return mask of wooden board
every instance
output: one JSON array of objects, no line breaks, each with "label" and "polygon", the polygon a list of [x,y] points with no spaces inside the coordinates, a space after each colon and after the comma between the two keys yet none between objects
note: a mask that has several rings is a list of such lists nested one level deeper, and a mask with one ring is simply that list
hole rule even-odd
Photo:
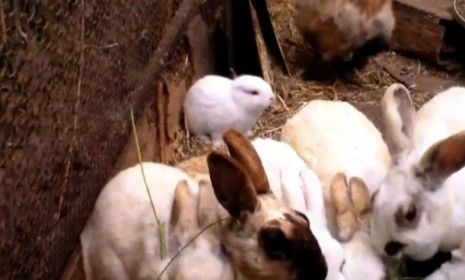
[{"label": "wooden board", "polygon": [[[394,2],[393,8],[396,19],[396,26],[393,35],[391,48],[394,50],[417,56],[429,62],[433,63],[449,70],[456,69],[460,66],[460,45],[463,45],[458,38],[465,36],[465,30],[455,27],[459,24],[444,18],[451,18],[450,14],[447,15],[444,0],[436,1],[437,2],[443,2],[442,6],[438,4],[431,7],[427,7],[423,4],[419,4],[420,1],[414,0],[399,0]],[[432,10],[432,12],[425,11]]]},{"label": "wooden board", "polygon": [[398,2],[415,8],[424,12],[432,14],[440,18],[447,20],[453,20],[452,8],[453,6],[453,0],[395,0]]}]

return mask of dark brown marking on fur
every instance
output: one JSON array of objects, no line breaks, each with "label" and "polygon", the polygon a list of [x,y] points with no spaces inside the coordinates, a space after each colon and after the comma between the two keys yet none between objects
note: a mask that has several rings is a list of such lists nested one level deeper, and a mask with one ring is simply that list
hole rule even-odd
[{"label": "dark brown marking on fur", "polygon": [[327,274],[327,265],[318,242],[313,234],[310,230],[309,226],[305,219],[298,215],[284,213],[286,220],[273,220],[266,224],[259,232],[259,241],[267,256],[272,260],[285,261],[289,262],[290,271],[296,271],[295,279],[325,279]]},{"label": "dark brown marking on fur", "polygon": [[420,204],[418,199],[414,197],[412,201],[409,205],[407,209],[404,209],[401,207],[396,211],[395,216],[395,221],[397,225],[398,226],[403,229],[410,229],[415,228],[417,227],[420,220],[422,208]]},{"label": "dark brown marking on fur", "polygon": [[229,213],[234,218],[239,219],[244,212],[253,213],[256,209],[258,202],[256,194],[249,177],[238,162],[228,156],[218,152],[211,152],[207,158],[211,181],[216,198],[220,203]]},{"label": "dark brown marking on fur", "polygon": [[248,139],[239,132],[233,129],[230,129],[223,134],[223,139],[227,146],[231,157],[238,161],[250,177],[257,193],[260,194],[270,192],[270,189],[268,180],[260,159],[257,153]]}]

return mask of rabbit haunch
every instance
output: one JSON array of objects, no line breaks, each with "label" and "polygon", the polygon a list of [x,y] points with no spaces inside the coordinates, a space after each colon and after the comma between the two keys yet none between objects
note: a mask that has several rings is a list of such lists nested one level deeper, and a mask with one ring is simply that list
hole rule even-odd
[{"label": "rabbit haunch", "polygon": [[[231,156],[213,151],[207,158],[212,190],[204,180],[201,184],[179,169],[155,163],[142,163],[160,220],[164,223],[169,247],[168,259],[192,236],[209,220],[215,220],[220,212],[228,212],[230,219],[217,228],[216,234],[203,234],[181,254],[167,273],[167,278],[182,279],[232,279],[231,266],[244,279],[324,279],[328,270],[317,241],[310,230],[309,223],[304,215],[283,205],[272,193],[259,158],[248,140],[238,132],[230,130],[223,136]],[[167,262],[160,260],[159,251],[158,228],[153,215],[140,170],[141,166],[137,165],[121,172],[105,186],[96,203],[95,208],[81,236],[84,265],[87,279],[144,279],[156,277]],[[202,199],[202,194],[210,193],[222,206],[217,205],[218,212],[214,215],[211,207],[201,206],[210,199]]]},{"label": "rabbit haunch", "polygon": [[282,130],[282,140],[292,146],[307,164],[319,177],[323,184],[326,208],[330,229],[334,232],[335,221],[330,201],[330,185],[333,178],[339,171],[350,177],[359,177],[365,182],[371,195],[375,192],[387,173],[391,160],[388,149],[380,133],[370,120],[348,102],[319,100],[315,100],[310,102],[287,121]]},{"label": "rabbit haunch", "polygon": [[306,40],[310,42],[321,53],[324,60],[340,59],[351,60],[354,51],[369,41],[378,38],[387,43],[390,41],[395,24],[395,20],[392,9],[392,0],[295,0],[296,4],[296,26]]},{"label": "rabbit haunch", "polygon": [[383,114],[388,132],[395,161],[387,176],[374,196],[371,238],[379,251],[387,255],[396,256],[403,253],[415,260],[429,259],[438,251],[451,251],[463,245],[465,233],[465,193],[464,189],[465,175],[465,88],[454,87],[440,93],[427,102],[416,113],[409,91],[403,85],[395,84],[388,88],[382,100]]},{"label": "rabbit haunch", "polygon": [[237,77],[233,80],[224,77],[212,75],[207,75],[194,83],[187,93],[184,102],[184,112],[187,125],[190,132],[206,141],[212,141],[216,146],[222,143],[221,135],[228,129],[234,128],[242,133],[251,134],[251,130],[265,109],[271,105],[274,99],[274,95],[271,86],[260,77],[248,75],[242,75]]}]

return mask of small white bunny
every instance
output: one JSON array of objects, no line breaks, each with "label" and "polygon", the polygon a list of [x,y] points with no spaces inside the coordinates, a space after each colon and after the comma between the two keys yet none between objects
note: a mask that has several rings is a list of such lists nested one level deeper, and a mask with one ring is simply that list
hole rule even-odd
[{"label": "small white bunny", "polygon": [[317,174],[323,184],[326,209],[330,231],[335,234],[334,208],[333,210],[330,197],[330,185],[335,175],[340,172],[350,177],[359,177],[365,182],[371,195],[374,193],[387,173],[391,160],[388,148],[378,130],[368,118],[349,103],[340,101],[312,100],[291,118],[287,120],[282,130],[282,140],[292,146],[309,167]]},{"label": "small white bunny", "polygon": [[394,154],[395,162],[373,199],[373,215],[371,221],[371,237],[377,249],[384,254],[396,257],[402,253],[415,260],[423,261],[429,259],[438,251],[451,251],[461,246],[465,235],[465,193],[464,189],[465,173],[465,88],[453,87],[438,94],[426,103],[416,112],[408,89],[400,84],[393,84],[387,90],[382,101],[383,114]]},{"label": "small white bunny", "polygon": [[260,77],[249,75],[242,75],[237,77],[233,80],[224,77],[212,75],[208,75],[195,82],[187,92],[184,102],[184,113],[187,125],[190,132],[206,142],[212,141],[215,146],[219,146],[223,144],[222,135],[228,129],[233,128],[246,135],[251,137],[251,130],[265,109],[271,105],[274,99],[274,94],[270,85]]}]

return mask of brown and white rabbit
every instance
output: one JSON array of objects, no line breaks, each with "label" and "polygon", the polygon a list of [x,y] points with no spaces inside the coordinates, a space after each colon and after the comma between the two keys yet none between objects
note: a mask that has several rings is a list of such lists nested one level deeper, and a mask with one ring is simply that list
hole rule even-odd
[{"label": "brown and white rabbit", "polygon": [[[255,150],[247,138],[235,130],[230,130],[222,136],[230,154],[211,152],[207,158],[209,175],[215,199],[228,213],[228,221],[222,222],[217,234],[202,235],[180,257],[167,272],[167,279],[231,279],[231,266],[242,279],[280,279],[284,280],[325,279],[327,272],[327,266],[316,238],[312,233],[306,216],[285,206],[273,195],[261,162]],[[158,227],[154,217],[141,172],[140,164],[119,172],[103,189],[97,201],[93,212],[81,236],[84,267],[87,279],[155,279],[166,264],[166,260],[161,261],[159,254],[160,243],[157,235]],[[141,167],[145,170],[146,180],[160,220],[164,226],[169,247],[167,260],[173,257],[186,240],[197,231],[194,210],[196,203],[208,184],[203,184],[179,169],[161,164],[145,162]],[[197,216],[199,226],[212,218]],[[215,217],[214,210],[198,212],[210,213]],[[206,204],[199,201],[197,208]]]},{"label": "brown and white rabbit", "polygon": [[374,39],[380,39],[388,44],[391,39],[395,24],[395,20],[392,9],[392,0],[295,0],[296,8],[295,22],[296,26],[305,39],[315,47],[321,54],[323,60],[327,61],[335,59],[351,60],[354,51]]}]

